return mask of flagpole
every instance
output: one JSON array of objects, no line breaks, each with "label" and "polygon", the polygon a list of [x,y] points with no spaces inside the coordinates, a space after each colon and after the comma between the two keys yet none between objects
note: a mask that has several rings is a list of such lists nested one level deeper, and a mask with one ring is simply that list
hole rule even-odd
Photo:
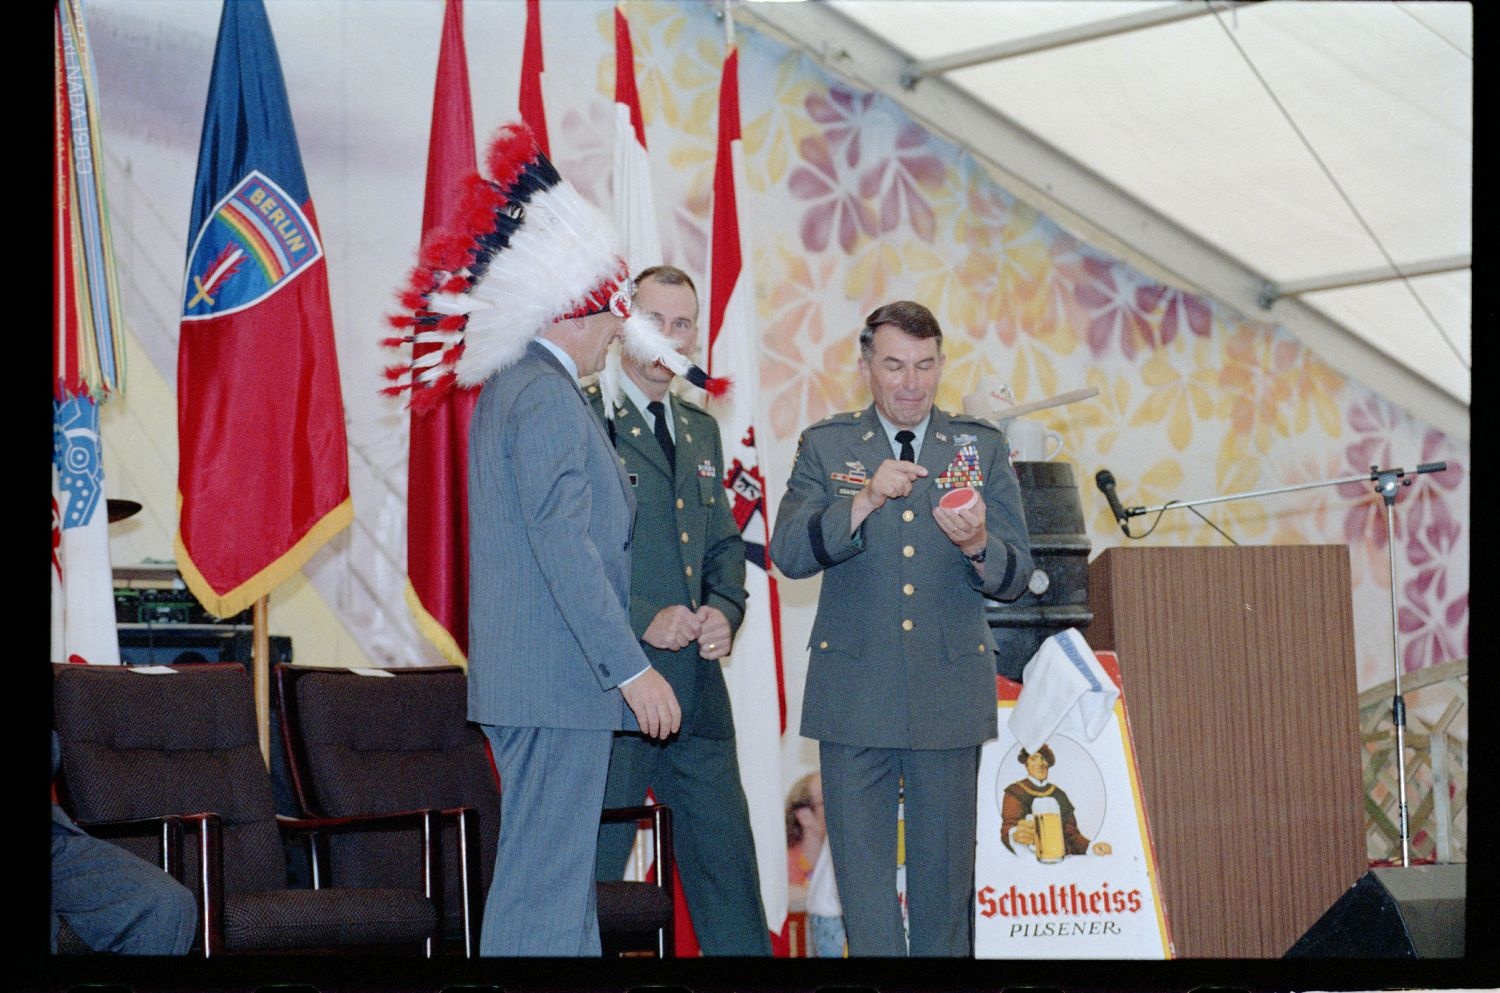
[{"label": "flagpole", "polygon": [[254,603],[252,619],[252,634],[253,650],[252,661],[254,694],[259,743],[268,770],[270,765],[269,708],[269,646],[268,623],[268,595],[263,595]]}]

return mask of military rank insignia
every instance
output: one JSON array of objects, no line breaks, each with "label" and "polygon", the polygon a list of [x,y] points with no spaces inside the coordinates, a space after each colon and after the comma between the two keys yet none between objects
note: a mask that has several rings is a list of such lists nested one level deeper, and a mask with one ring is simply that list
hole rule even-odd
[{"label": "military rank insignia", "polygon": [[984,481],[982,472],[979,466],[977,448],[976,444],[967,444],[960,447],[946,469],[937,478],[935,482],[937,487],[945,489],[964,486],[982,487]]}]

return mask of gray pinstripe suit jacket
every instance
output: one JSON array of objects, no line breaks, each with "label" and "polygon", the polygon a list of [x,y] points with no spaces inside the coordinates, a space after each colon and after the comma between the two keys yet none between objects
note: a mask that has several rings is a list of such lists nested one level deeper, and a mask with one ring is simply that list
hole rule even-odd
[{"label": "gray pinstripe suit jacket", "polygon": [[486,382],[471,419],[468,476],[470,535],[470,639],[468,717],[476,722],[501,726],[609,730],[638,727],[617,686],[647,665],[629,618],[631,543],[635,503],[614,451],[573,378],[546,348],[532,340],[521,359]]}]

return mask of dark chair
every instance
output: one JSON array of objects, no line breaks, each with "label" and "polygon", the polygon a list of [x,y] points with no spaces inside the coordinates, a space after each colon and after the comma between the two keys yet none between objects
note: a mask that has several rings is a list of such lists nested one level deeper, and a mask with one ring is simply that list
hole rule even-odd
[{"label": "dark chair", "polygon": [[[342,668],[278,665],[273,671],[293,789],[304,813],[329,816],[350,815],[392,806],[431,808],[443,811],[441,878],[445,881],[444,934],[472,954],[477,950],[484,899],[492,878],[500,828],[500,789],[483,731],[466,720],[467,692],[465,671],[453,666],[384,669],[379,676]],[[605,810],[602,821],[652,821],[662,883],[600,882],[597,899],[602,941],[607,953],[648,948],[664,958],[674,954],[670,810],[662,805]],[[336,884],[388,885],[403,879],[388,856],[389,839],[362,838],[330,839],[329,866]]]},{"label": "dark chair", "polygon": [[[203,954],[320,949],[432,951],[439,920],[434,896],[437,814],[427,809],[369,818],[299,819],[276,816],[269,774],[259,747],[250,679],[243,665],[231,663],[176,666],[171,674],[153,675],[130,667],[53,665],[54,721],[61,743],[60,800],[80,825],[152,861],[162,862],[200,898],[200,945]],[[425,838],[401,853],[417,870],[417,885],[401,888],[289,888],[282,831],[309,838],[329,833],[377,831],[426,824]]]}]

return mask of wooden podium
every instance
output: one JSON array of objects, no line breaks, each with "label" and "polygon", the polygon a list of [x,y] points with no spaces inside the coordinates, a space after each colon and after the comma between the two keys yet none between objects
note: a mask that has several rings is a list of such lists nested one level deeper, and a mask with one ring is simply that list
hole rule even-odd
[{"label": "wooden podium", "polygon": [[1141,783],[1176,953],[1179,957],[1280,958],[1367,869],[1349,559],[1346,545],[1313,546],[1110,548],[1090,563],[1091,648],[1118,652]]}]

